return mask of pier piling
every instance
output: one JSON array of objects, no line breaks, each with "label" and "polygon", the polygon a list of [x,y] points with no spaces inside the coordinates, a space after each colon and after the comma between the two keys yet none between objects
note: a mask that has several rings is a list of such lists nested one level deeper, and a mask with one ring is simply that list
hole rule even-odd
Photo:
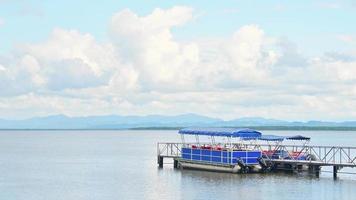
[{"label": "pier piling", "polygon": [[174,168],[177,169],[178,167],[178,160],[174,159],[174,163],[172,164],[174,164]]},{"label": "pier piling", "polygon": [[337,179],[337,173],[339,168],[337,167],[339,166],[333,166],[333,178],[336,179]]},{"label": "pier piling", "polygon": [[163,168],[163,163],[164,157],[162,156],[158,156],[158,162],[159,168]]},{"label": "pier piling", "polygon": [[315,174],[318,179],[320,175],[320,171],[321,167],[319,166],[314,166]]},{"label": "pier piling", "polygon": [[318,165],[310,165],[308,166],[309,170],[309,171],[312,175],[313,172],[318,179],[320,175],[320,171],[321,167]]}]

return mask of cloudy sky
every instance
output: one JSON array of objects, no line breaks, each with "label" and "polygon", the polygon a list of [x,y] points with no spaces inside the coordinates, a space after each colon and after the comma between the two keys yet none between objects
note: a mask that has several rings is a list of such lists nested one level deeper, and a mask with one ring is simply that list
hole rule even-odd
[{"label": "cloudy sky", "polygon": [[74,1],[14,0],[0,0],[0,118],[15,119],[58,114],[73,116],[102,115],[110,114],[133,115],[161,114],[170,115],[193,113],[226,119],[245,117],[261,117],[291,120],[356,120],[356,3],[349,1],[238,1],[176,1],[96,1],[78,0]]}]

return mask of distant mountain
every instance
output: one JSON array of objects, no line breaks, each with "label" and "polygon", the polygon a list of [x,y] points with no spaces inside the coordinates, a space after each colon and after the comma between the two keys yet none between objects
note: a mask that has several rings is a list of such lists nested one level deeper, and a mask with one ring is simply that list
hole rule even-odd
[{"label": "distant mountain", "polygon": [[63,115],[56,115],[44,117],[38,117],[22,120],[0,120],[0,129],[122,129],[144,127],[171,127],[194,126],[208,126],[216,123],[217,124],[223,120],[212,118],[194,114],[183,114],[185,115],[169,116],[158,115],[136,116],[123,116],[115,115],[99,116],[77,117],[70,117]]},{"label": "distant mountain", "polygon": [[271,119],[267,119],[259,117],[248,117],[244,118],[241,118],[233,120],[228,121],[224,121],[225,126],[288,126],[289,122],[280,120]]},{"label": "distant mountain", "polygon": [[317,121],[299,122],[294,122],[272,119],[268,119],[257,117],[249,117],[230,120],[222,120],[217,118],[213,118],[195,114],[184,114],[182,115],[171,116],[159,115],[135,116],[126,116],[114,115],[98,116],[76,117],[70,117],[63,115],[56,115],[44,117],[38,117],[22,120],[10,120],[0,119],[0,129],[118,129],[143,128],[164,128],[187,127],[195,126],[196,127],[275,127],[316,127],[314,128],[323,127],[351,127],[356,128],[356,121],[334,122]]}]

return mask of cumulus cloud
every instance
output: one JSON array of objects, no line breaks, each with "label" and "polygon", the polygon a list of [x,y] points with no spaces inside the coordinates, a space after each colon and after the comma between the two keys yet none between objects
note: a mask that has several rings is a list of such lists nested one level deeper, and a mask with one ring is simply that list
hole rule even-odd
[{"label": "cumulus cloud", "polygon": [[262,79],[268,79],[268,73],[269,69],[276,61],[276,53],[271,50],[266,49],[264,46],[265,38],[264,31],[255,25],[249,25],[240,28],[237,32],[235,32],[231,40],[228,40],[228,42],[225,46],[227,47],[228,58],[231,63],[230,69],[224,73],[226,74],[230,74],[232,79],[241,81],[258,82]]},{"label": "cumulus cloud", "polygon": [[171,89],[171,87],[186,87],[192,74],[191,71],[198,62],[198,48],[196,44],[192,43],[183,44],[174,40],[171,30],[174,27],[182,25],[193,17],[193,10],[188,7],[181,7],[177,6],[167,10],[156,9],[149,15],[141,17],[127,9],[115,14],[112,18],[110,26],[111,36],[114,42],[119,47],[119,52],[123,54],[127,63],[131,63],[142,75],[140,79],[141,84],[145,86],[144,89],[162,88]]},{"label": "cumulus cloud", "polygon": [[287,39],[283,38],[284,39],[280,39],[276,42],[276,46],[280,49],[280,56],[278,60],[277,65],[279,65],[282,67],[303,67],[307,66],[307,60],[298,50],[296,45]]},{"label": "cumulus cloud", "polygon": [[[193,18],[192,9],[185,7],[176,7],[166,10],[156,9],[149,15],[141,17],[129,10],[125,10],[118,13],[113,16],[110,27],[112,38],[121,53],[125,55],[126,62],[129,62],[140,75],[138,80],[142,90],[155,91],[165,90],[167,91],[176,90],[183,91],[190,90],[215,89],[216,85],[228,87],[235,87],[241,84],[252,83],[257,83],[262,79],[268,79],[268,68],[276,62],[277,55],[272,51],[265,48],[265,41],[264,32],[257,25],[252,25],[244,26],[234,33],[232,37],[224,40],[219,43],[210,45],[206,44],[204,50],[199,43],[193,41],[187,42],[179,42],[175,40],[171,31],[173,27],[182,25]],[[217,51],[211,53],[210,49],[216,49]],[[212,56],[220,60],[210,59]]]},{"label": "cumulus cloud", "polygon": [[82,33],[76,30],[54,29],[47,39],[39,43],[25,44],[17,47],[13,54],[0,58],[0,109],[4,116],[21,115],[41,115],[61,113],[71,115],[114,114],[175,114],[191,112],[227,118],[233,118],[245,116],[257,116],[293,119],[325,118],[331,111],[336,119],[346,116],[356,117],[352,109],[356,104],[354,97],[356,93],[355,79],[356,69],[356,62],[352,55],[335,52],[328,52],[320,56],[309,57],[298,50],[298,47],[286,38],[271,37],[260,26],[253,24],[240,27],[228,37],[213,39],[205,39],[186,41],[179,41],[175,39],[172,28],[182,28],[194,18],[194,9],[182,6],[176,6],[169,9],[154,9],[149,15],[141,16],[128,9],[120,11],[113,15],[109,24],[109,33],[110,37],[108,42],[98,42],[90,33]]},{"label": "cumulus cloud", "polygon": [[80,59],[83,63],[87,64],[89,69],[94,73],[99,76],[104,74],[111,69],[117,64],[117,57],[115,53],[111,44],[100,44],[95,41],[94,37],[87,33],[83,34],[75,30],[71,30],[55,29],[52,33],[47,41],[45,43],[25,45],[22,47],[23,51],[27,52],[37,57],[42,60],[45,64],[49,64],[54,61],[58,61],[76,59]]},{"label": "cumulus cloud", "polygon": [[[107,84],[113,72],[116,68],[120,67],[119,58],[116,54],[111,44],[100,44],[89,34],[83,34],[74,30],[55,29],[51,34],[47,41],[36,44],[24,44],[17,49],[18,54],[9,65],[8,78],[13,77],[13,81],[7,81],[11,85],[18,85],[18,82],[24,82],[24,88],[28,85],[33,85],[32,92],[39,90],[61,90],[71,88],[78,88],[93,87]],[[22,90],[23,93],[28,90]]]}]

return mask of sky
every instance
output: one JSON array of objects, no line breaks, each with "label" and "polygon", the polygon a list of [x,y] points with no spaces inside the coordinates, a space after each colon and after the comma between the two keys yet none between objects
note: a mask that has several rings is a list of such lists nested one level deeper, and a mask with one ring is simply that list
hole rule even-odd
[{"label": "sky", "polygon": [[260,117],[290,120],[328,120],[333,121],[356,120],[356,2],[350,1],[241,1],[237,0],[219,1],[114,1],[104,0],[99,2],[89,1],[0,0],[0,119],[17,119],[60,114],[71,116],[110,115],[149,115],[153,114],[172,115],[192,113],[225,119],[248,117]]}]

